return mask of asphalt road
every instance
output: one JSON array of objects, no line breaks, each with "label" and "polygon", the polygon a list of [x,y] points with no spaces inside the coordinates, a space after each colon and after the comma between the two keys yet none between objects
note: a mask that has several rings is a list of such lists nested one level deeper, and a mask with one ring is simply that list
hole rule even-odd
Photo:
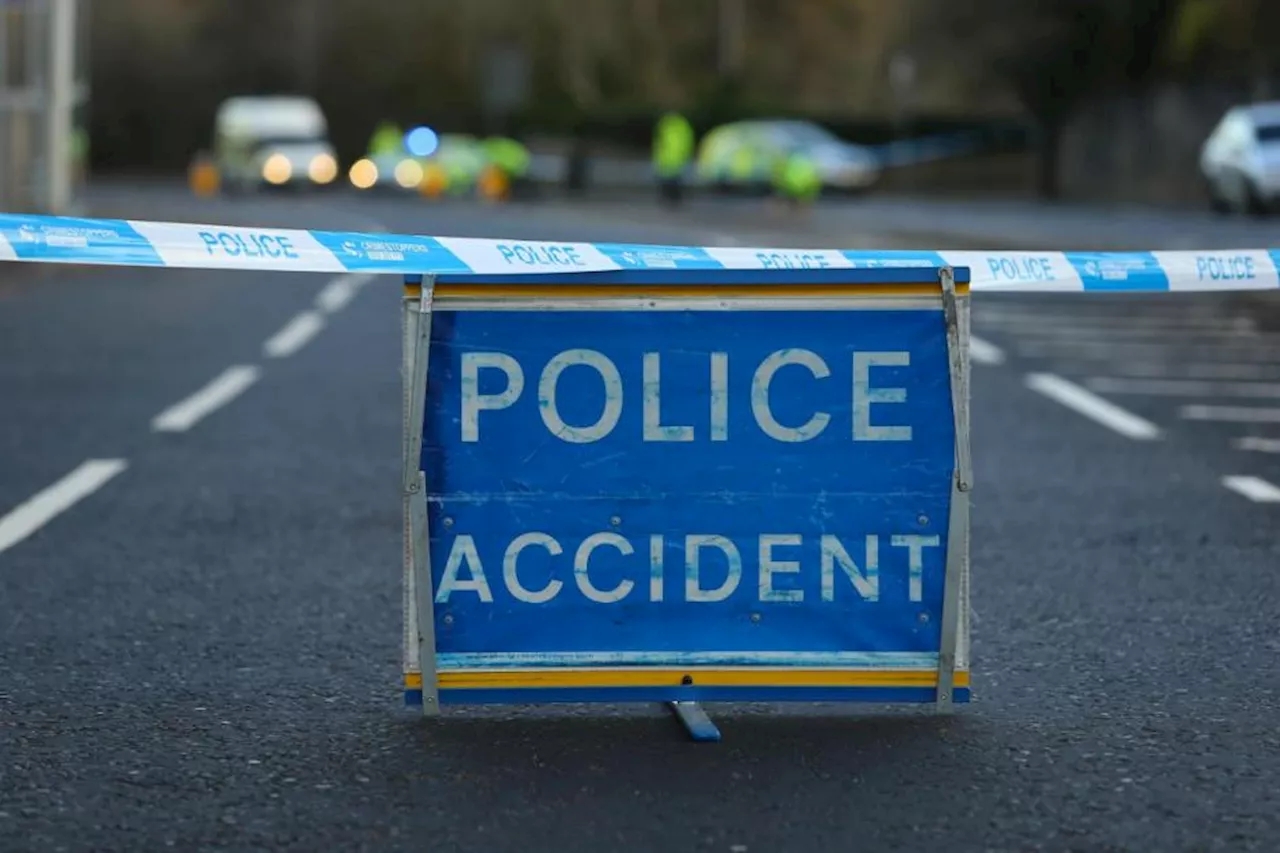
[{"label": "asphalt road", "polygon": [[[976,479],[973,526],[975,702],[951,717],[887,710],[810,707],[712,708],[726,739],[716,746],[690,744],[658,708],[526,709],[424,720],[402,709],[399,692],[398,287],[394,280],[147,270],[9,268],[0,268],[0,519],[11,518],[48,487],[84,494],[24,540],[0,550],[0,850],[257,849],[559,851],[1105,850],[1109,851],[1280,850],[1280,495],[1280,416],[1280,349],[1271,302],[1211,297],[978,297],[973,408]],[[115,188],[95,195],[96,212],[154,218],[472,235],[677,242],[885,243],[829,209],[800,224],[771,214],[667,215],[616,206],[432,207],[411,199],[253,200],[202,205],[166,190]],[[154,430],[155,418],[221,376],[225,402],[181,431]],[[278,333],[307,310],[324,324],[312,338]]]}]

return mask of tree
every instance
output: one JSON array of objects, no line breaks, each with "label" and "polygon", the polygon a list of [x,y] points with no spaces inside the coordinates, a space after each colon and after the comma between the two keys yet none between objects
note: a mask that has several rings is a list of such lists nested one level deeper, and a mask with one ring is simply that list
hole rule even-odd
[{"label": "tree", "polygon": [[977,60],[977,74],[991,85],[1007,87],[1034,121],[1038,152],[1035,185],[1038,195],[1051,199],[1060,197],[1059,160],[1062,134],[1068,119],[1084,98],[1096,92],[1122,86],[1143,85],[1160,64],[1162,52],[1182,0],[969,0],[936,9],[936,18],[950,43]]},{"label": "tree", "polygon": [[1173,42],[1174,55],[1178,62],[1190,71],[1199,72],[1206,68],[1214,68],[1218,73],[1250,80],[1253,98],[1263,99],[1277,96],[1275,76],[1280,69],[1280,4],[1273,0],[1184,0],[1175,19]]}]

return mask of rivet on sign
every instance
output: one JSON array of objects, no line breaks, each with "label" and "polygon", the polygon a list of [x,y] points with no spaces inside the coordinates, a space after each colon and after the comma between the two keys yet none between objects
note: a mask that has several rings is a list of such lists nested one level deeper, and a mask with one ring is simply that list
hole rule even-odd
[{"label": "rivet on sign", "polygon": [[918,518],[918,523],[922,526],[926,526],[929,522],[929,518],[925,515],[921,514]]},{"label": "rivet on sign", "polygon": [[621,518],[615,515],[611,517],[610,522],[612,526],[616,527],[621,524]]},{"label": "rivet on sign", "polygon": [[452,527],[454,523],[452,517],[447,517],[443,519],[443,523],[444,527],[448,528]]},{"label": "rivet on sign", "polygon": [[443,618],[444,624],[449,625],[453,624],[454,618],[451,614],[445,614]]},{"label": "rivet on sign", "polygon": [[750,618],[753,623],[759,623],[761,620],[761,615],[758,613],[752,613]]},{"label": "rivet on sign", "polygon": [[927,623],[929,620],[929,614],[926,612],[921,612],[918,617],[919,621],[922,623]]}]

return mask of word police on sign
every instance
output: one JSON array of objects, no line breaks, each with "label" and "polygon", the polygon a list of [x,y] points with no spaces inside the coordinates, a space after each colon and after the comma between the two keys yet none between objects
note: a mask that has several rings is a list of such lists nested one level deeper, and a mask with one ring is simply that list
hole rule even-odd
[{"label": "word police on sign", "polygon": [[[609,355],[593,349],[571,349],[556,353],[540,368],[537,384],[537,414],[553,437],[570,443],[592,443],[607,438],[619,424],[627,397],[621,372]],[[461,354],[460,406],[462,442],[480,441],[480,412],[507,409],[517,402],[525,390],[525,369],[514,355],[501,352],[466,352]],[[832,423],[829,411],[817,411],[801,424],[787,427],[777,420],[769,402],[774,381],[786,366],[798,367],[812,379],[830,379],[832,371],[821,355],[809,349],[789,348],[768,353],[751,372],[749,382],[751,419],[764,435],[781,442],[806,442],[818,437]],[[911,441],[911,425],[871,425],[872,403],[905,403],[908,397],[906,388],[873,388],[870,378],[872,366],[910,366],[909,351],[852,352],[851,401],[836,401],[836,405],[853,413],[850,424],[852,441]],[[629,396],[643,408],[640,439],[645,442],[694,442],[699,434],[693,425],[662,424],[662,352],[646,351],[641,354],[641,380]],[[711,351],[703,368],[706,381],[701,396],[706,402],[708,427],[703,435],[709,441],[729,441],[730,383],[729,352]],[[573,367],[586,368],[598,383],[603,407],[592,424],[570,426],[561,415],[558,397],[562,377]],[[486,369],[501,372],[505,386],[497,394],[480,392],[480,373]],[[745,377],[734,384],[746,385]]]},{"label": "word police on sign", "polygon": [[[421,529],[410,537],[407,588],[411,589],[406,683],[410,698],[445,702],[835,698],[886,701],[965,701],[968,684],[961,608],[968,532],[960,470],[967,459],[967,407],[963,396],[962,297],[938,268],[830,269],[648,273],[656,284],[689,284],[691,294],[632,301],[540,279],[486,299],[483,282],[441,277],[427,314],[428,287],[406,315],[431,320],[407,358],[411,433],[406,449],[407,518],[419,500]],[[747,276],[753,288],[718,291],[715,310],[694,299],[703,287]],[[820,299],[787,296],[795,283],[820,286]],[[870,299],[864,282],[896,285],[893,296]]]}]

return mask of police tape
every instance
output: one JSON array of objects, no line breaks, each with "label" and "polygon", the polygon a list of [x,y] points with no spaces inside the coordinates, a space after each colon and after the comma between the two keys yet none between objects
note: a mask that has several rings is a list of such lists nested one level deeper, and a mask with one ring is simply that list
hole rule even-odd
[{"label": "police tape", "polygon": [[271,271],[492,275],[663,270],[930,267],[945,265],[970,268],[973,290],[1021,292],[1083,291],[1102,292],[1280,290],[1280,250],[1244,249],[1189,251],[1120,252],[860,250],[675,246],[616,243],[584,243],[442,237],[0,214],[0,261]]}]

